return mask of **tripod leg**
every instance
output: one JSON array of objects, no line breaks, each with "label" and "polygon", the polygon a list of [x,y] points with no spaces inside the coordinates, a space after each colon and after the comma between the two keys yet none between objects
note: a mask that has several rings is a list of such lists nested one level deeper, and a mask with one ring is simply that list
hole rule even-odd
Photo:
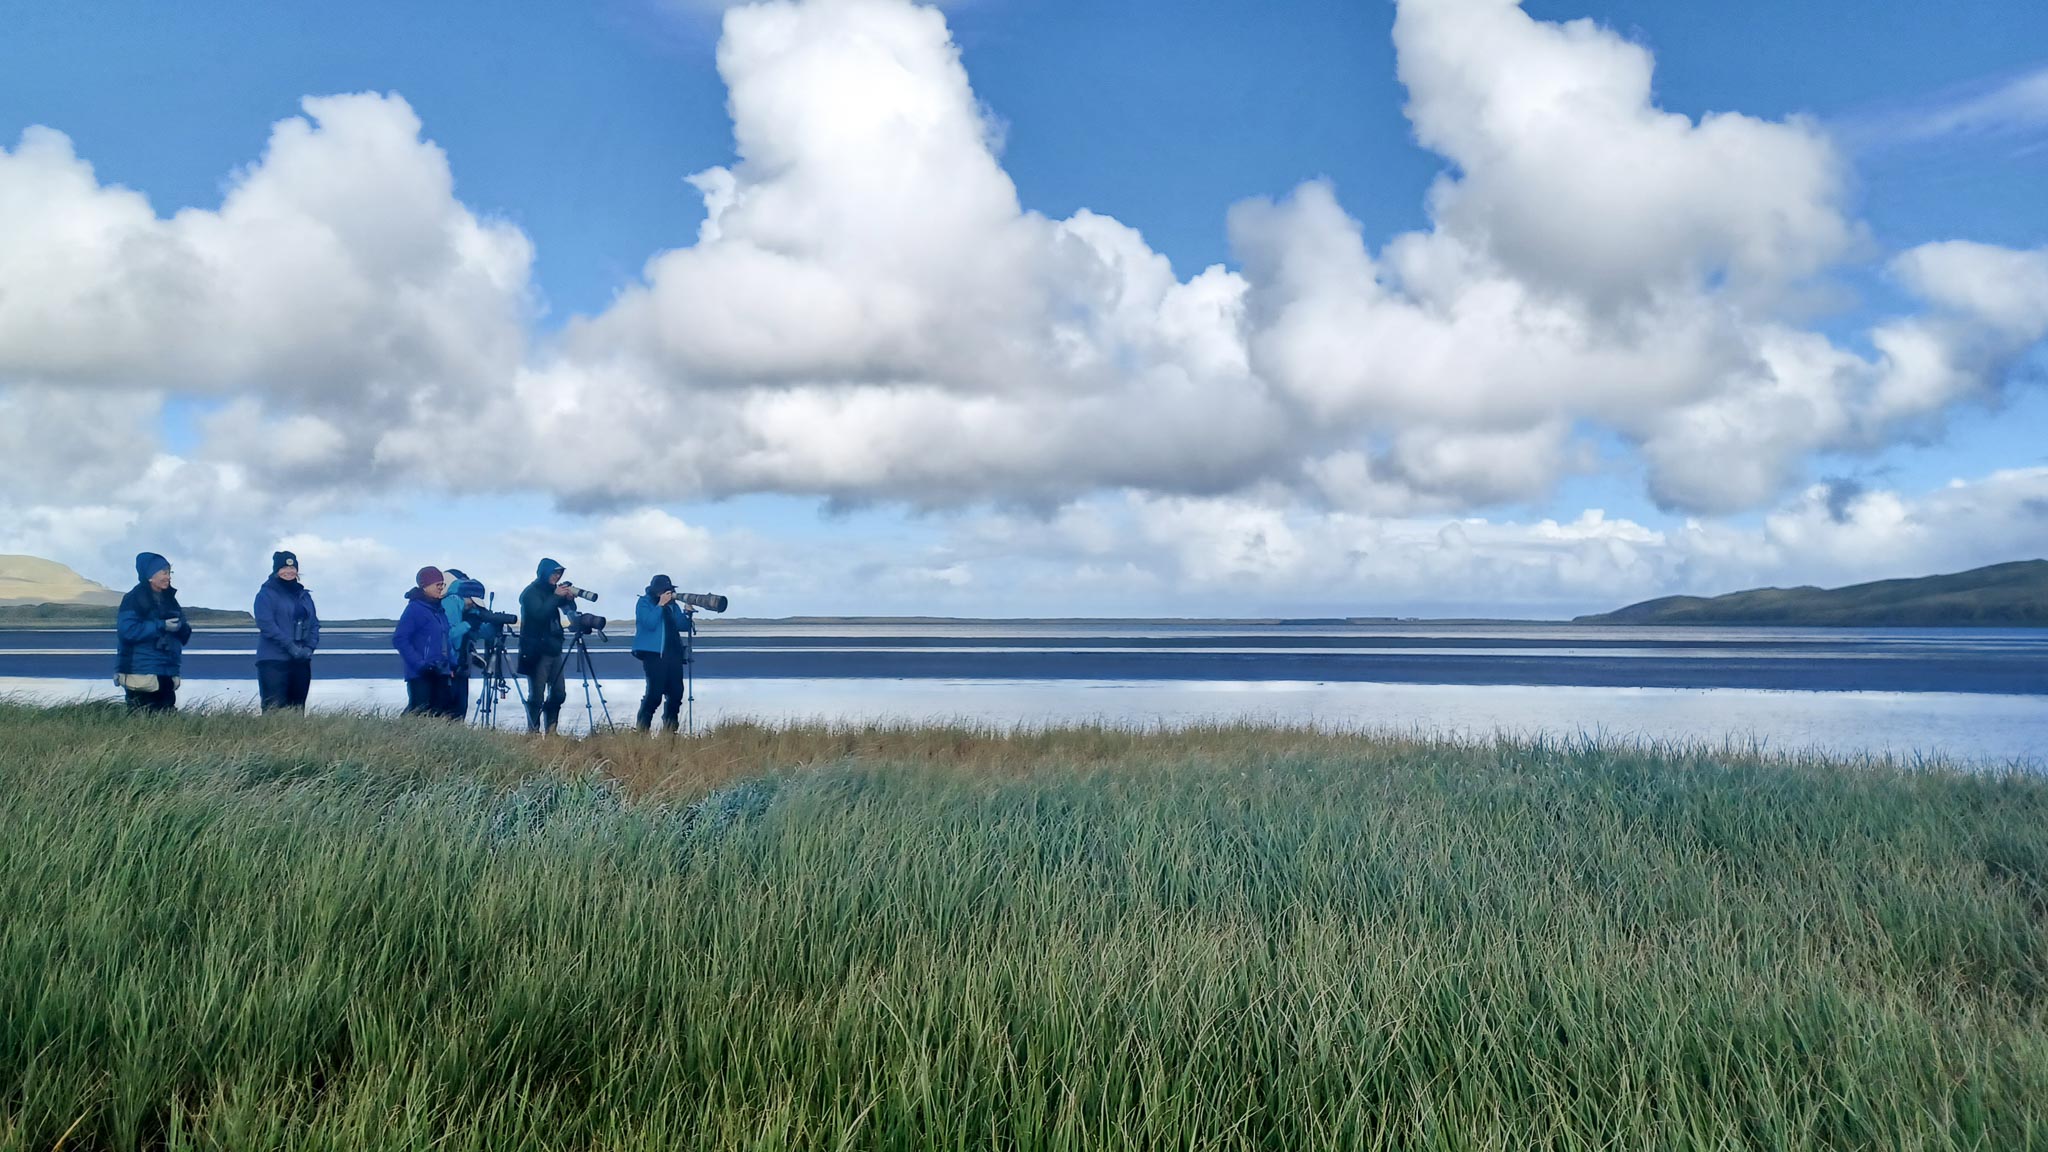
[{"label": "tripod leg", "polygon": [[583,654],[588,681],[595,689],[598,705],[604,718],[605,727],[610,730],[614,725],[602,687],[601,681],[597,676],[593,661],[586,644]]}]

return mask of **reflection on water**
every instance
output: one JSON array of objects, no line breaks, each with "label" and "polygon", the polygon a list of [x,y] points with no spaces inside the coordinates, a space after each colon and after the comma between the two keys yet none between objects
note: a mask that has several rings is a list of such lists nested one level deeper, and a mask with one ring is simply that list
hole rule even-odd
[{"label": "reflection on water", "polygon": [[[1085,722],[1169,727],[1212,722],[1248,721],[1472,737],[1500,732],[1668,741],[1738,741],[1783,751],[1819,750],[1844,755],[1936,756],[1975,763],[2048,767],[2048,702],[2040,697],[1945,693],[1798,692],[1746,690],[1347,683],[1192,681],[736,679],[700,682],[695,715],[700,726],[728,720],[862,722],[958,721],[1007,727]],[[398,709],[404,702],[403,684],[386,680],[316,680],[310,703],[316,709]],[[118,691],[103,681],[0,678],[0,694],[45,701],[119,697]],[[254,681],[186,681],[180,703],[254,708]],[[630,723],[640,695],[639,679],[601,682],[614,720]],[[573,684],[563,726],[579,731],[589,724],[581,690]],[[516,695],[500,706],[500,725],[517,728],[525,719]]]}]

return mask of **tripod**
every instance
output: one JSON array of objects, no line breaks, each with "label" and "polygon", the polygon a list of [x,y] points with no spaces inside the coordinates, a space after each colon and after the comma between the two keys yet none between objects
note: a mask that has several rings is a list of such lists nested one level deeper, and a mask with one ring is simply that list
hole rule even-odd
[{"label": "tripod", "polygon": [[[564,657],[564,661],[571,661],[581,678],[585,697],[587,723],[593,732],[597,729],[596,718],[601,710],[605,729],[615,726],[588,648],[586,640],[589,630],[579,626],[572,633]],[[608,639],[599,631],[600,640]],[[595,702],[593,706],[593,689],[595,693]]]},{"label": "tripod", "polygon": [[474,709],[474,722],[479,726],[493,728],[497,727],[496,710],[499,703],[517,691],[523,708],[525,699],[523,679],[507,673],[508,658],[507,643],[511,637],[507,629],[497,627],[488,638],[483,652],[476,657],[483,669],[482,684]]},{"label": "tripod", "polygon": [[684,675],[685,697],[685,717],[683,733],[689,735],[695,736],[694,719],[694,620],[691,626],[682,633],[682,663]]}]

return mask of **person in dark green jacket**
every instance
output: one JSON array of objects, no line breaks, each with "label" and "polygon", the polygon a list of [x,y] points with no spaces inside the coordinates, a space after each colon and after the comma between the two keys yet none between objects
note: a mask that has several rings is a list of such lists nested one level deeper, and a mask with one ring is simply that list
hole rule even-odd
[{"label": "person in dark green jacket", "polygon": [[566,693],[564,650],[565,636],[561,612],[574,595],[574,586],[563,579],[566,569],[553,559],[544,558],[538,563],[536,579],[521,592],[519,599],[520,610],[518,672],[529,680],[526,701],[529,732],[536,733],[555,730]]}]

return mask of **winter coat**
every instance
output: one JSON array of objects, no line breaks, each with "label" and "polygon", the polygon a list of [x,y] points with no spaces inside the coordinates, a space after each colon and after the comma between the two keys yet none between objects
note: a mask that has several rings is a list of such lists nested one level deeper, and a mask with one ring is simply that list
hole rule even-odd
[{"label": "winter coat", "polygon": [[565,645],[565,633],[561,616],[562,599],[547,577],[562,566],[551,559],[542,559],[537,567],[537,577],[520,593],[519,667],[522,674],[533,674],[536,661],[543,657],[561,655]]},{"label": "winter coat", "polygon": [[[166,676],[181,676],[182,649],[192,636],[192,628],[180,605],[174,588],[158,593],[145,582],[139,583],[124,596],[118,612],[117,672]],[[167,629],[163,621],[175,617],[179,622],[175,629]]]},{"label": "winter coat", "polygon": [[[632,645],[632,652],[661,655],[666,651],[670,633],[694,634],[694,621],[675,601],[665,606],[659,605],[654,597],[643,594],[635,604],[636,628]],[[682,639],[678,635],[674,641],[677,649],[681,649]]]},{"label": "winter coat", "polygon": [[427,596],[423,590],[415,588],[406,593],[407,605],[392,636],[392,644],[401,656],[406,680],[416,679],[429,670],[451,672],[453,666],[448,647],[448,622],[440,604]]},{"label": "winter coat", "polygon": [[309,659],[319,644],[320,628],[313,597],[298,581],[285,581],[273,575],[264,584],[256,595],[253,612],[259,635],[256,651],[257,662]]},{"label": "winter coat", "polygon": [[[170,565],[161,555],[145,552],[137,557],[138,584],[123,597],[117,613],[117,673],[145,675],[180,676],[183,648],[193,634],[190,622],[179,603],[175,587],[158,593],[148,585],[149,578]],[[167,628],[164,621],[174,618],[178,620],[176,628]]]}]

